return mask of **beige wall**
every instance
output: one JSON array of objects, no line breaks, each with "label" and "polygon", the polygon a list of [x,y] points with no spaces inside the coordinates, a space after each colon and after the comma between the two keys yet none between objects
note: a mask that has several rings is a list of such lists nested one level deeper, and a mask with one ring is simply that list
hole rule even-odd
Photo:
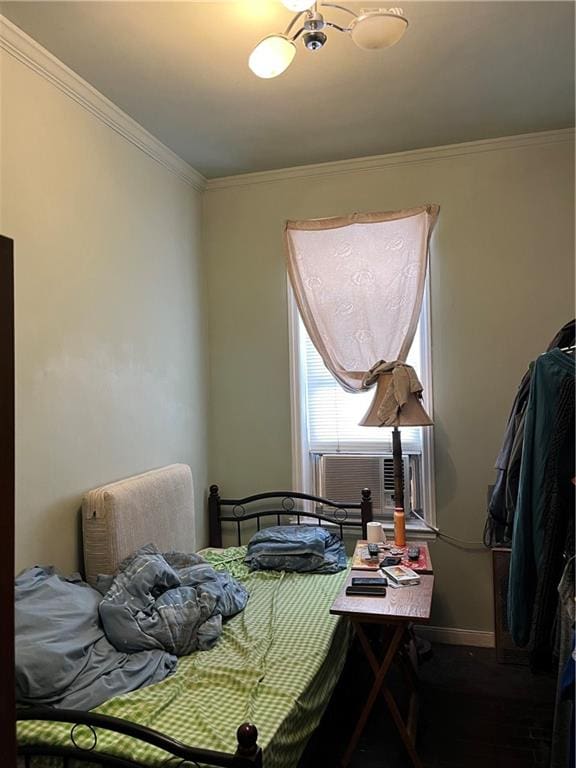
[{"label": "beige wall", "polygon": [[[219,483],[227,496],[291,485],[290,409],[286,282],[281,239],[284,219],[332,216],[351,212],[391,210],[435,201],[442,208],[433,243],[431,277],[437,519],[442,531],[467,540],[480,541],[485,520],[486,492],[514,392],[529,361],[542,351],[557,329],[574,314],[573,165],[570,136],[558,143],[545,138],[495,150],[493,145],[479,144],[465,153],[440,153],[437,159],[415,161],[416,154],[402,162],[356,170],[304,176],[245,177],[243,185],[216,183],[204,196],[205,253],[209,284],[210,408],[210,481]],[[485,631],[493,628],[489,555],[435,542],[431,545],[437,577],[432,624]]]},{"label": "beige wall", "polygon": [[[281,238],[283,220],[438,203],[443,207],[433,243],[431,271],[437,518],[446,533],[479,541],[485,518],[485,495],[514,391],[528,361],[540,352],[560,325],[573,315],[573,160],[570,141],[534,140],[498,148],[488,143],[422,160],[422,153],[388,164],[341,165],[315,172],[263,175],[209,185],[201,207],[200,195],[21,63],[1,53],[2,105],[0,231],[16,240],[17,478],[17,567],[49,561],[66,570],[78,567],[78,509],[82,492],[101,483],[173,461],[189,462],[195,475],[197,508],[202,511],[207,482],[218,482],[227,496],[291,485],[290,410],[286,284]],[[433,624],[471,629],[491,629],[489,556],[436,542],[432,546],[437,576]],[[205,307],[200,249],[200,218],[204,224],[203,260],[209,303]],[[196,518],[199,544],[205,543],[206,519],[202,513]],[[210,349],[210,396],[204,373]]]},{"label": "beige wall", "polygon": [[[0,232],[15,239],[17,487],[16,546],[17,569],[39,562],[52,563],[65,570],[78,567],[77,513],[83,491],[100,484],[170,462],[181,461],[193,466],[198,508],[202,510],[206,485],[207,443],[205,364],[200,257],[200,195],[179,178],[124,139],[27,67],[2,53],[1,177],[2,188]],[[200,513],[197,524],[199,543],[204,541],[205,521]]]}]

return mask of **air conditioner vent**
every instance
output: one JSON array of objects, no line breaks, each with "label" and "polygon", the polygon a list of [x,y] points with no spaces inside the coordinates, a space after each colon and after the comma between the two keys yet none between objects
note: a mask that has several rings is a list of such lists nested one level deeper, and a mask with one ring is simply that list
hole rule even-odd
[{"label": "air conditioner vent", "polygon": [[[318,494],[328,499],[359,502],[362,487],[371,488],[374,514],[387,515],[394,513],[394,470],[392,457],[379,455],[340,454],[313,454],[316,474],[316,486]],[[405,506],[408,513],[415,507],[414,490],[412,463],[419,461],[419,456],[404,456],[402,465],[403,475],[405,479]]]},{"label": "air conditioner vent", "polygon": [[321,456],[319,464],[321,489],[320,495],[331,500],[359,502],[362,488],[370,488],[374,507],[381,508],[381,461],[379,457],[369,456],[355,456],[337,454]]}]

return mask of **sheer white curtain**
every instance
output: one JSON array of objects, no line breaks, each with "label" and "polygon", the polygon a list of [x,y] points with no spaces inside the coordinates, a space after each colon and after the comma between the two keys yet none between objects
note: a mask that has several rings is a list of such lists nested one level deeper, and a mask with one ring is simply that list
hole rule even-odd
[{"label": "sheer white curtain", "polygon": [[405,361],[413,340],[420,314],[427,266],[429,240],[440,209],[436,204],[387,213],[355,214],[350,216],[286,222],[285,239],[289,275],[300,313],[308,333],[328,369],[346,390],[354,392],[372,385],[378,377],[366,378],[367,373],[381,361]]}]

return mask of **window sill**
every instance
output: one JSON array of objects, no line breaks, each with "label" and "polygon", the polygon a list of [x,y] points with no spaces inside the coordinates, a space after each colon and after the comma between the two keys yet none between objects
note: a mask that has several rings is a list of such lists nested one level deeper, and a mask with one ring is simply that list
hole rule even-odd
[{"label": "window sill", "polygon": [[[407,521],[406,526],[406,536],[409,541],[433,541],[438,538],[438,534],[422,523],[415,521]],[[394,538],[394,526],[392,521],[384,521],[383,526],[386,536],[387,542],[393,542]],[[349,529],[344,531],[345,539],[356,539],[360,538],[360,529],[353,531]]]},{"label": "window sill", "polygon": [[[406,525],[406,532],[408,539],[416,541],[420,540],[427,541],[433,541],[438,538],[438,534],[423,523],[417,520],[407,520]],[[387,540],[392,541],[394,536],[394,525],[392,520],[387,520],[382,522]],[[345,538],[359,539],[360,528],[352,530],[345,527],[344,532]],[[305,525],[318,525],[317,521],[311,517],[307,518],[303,512],[300,519],[300,524]],[[338,529],[338,522],[329,522],[323,521],[323,527]],[[296,515],[289,515],[290,524],[297,524],[297,519]]]},{"label": "window sill", "polygon": [[[422,522],[410,520],[406,522],[406,530],[407,538],[418,541],[419,540],[432,541],[438,539],[438,534],[429,528]],[[384,522],[383,526],[387,539],[393,539],[394,530],[394,526],[392,522]]]}]

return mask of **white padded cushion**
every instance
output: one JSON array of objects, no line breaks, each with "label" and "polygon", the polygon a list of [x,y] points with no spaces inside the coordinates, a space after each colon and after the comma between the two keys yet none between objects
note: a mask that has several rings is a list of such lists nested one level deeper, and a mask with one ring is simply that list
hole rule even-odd
[{"label": "white padded cushion", "polygon": [[98,574],[113,574],[122,560],[147,543],[154,543],[161,552],[172,551],[195,552],[195,530],[192,473],[189,466],[182,464],[174,464],[106,485],[88,492],[83,498],[82,513],[85,577],[88,582],[94,586]]}]

